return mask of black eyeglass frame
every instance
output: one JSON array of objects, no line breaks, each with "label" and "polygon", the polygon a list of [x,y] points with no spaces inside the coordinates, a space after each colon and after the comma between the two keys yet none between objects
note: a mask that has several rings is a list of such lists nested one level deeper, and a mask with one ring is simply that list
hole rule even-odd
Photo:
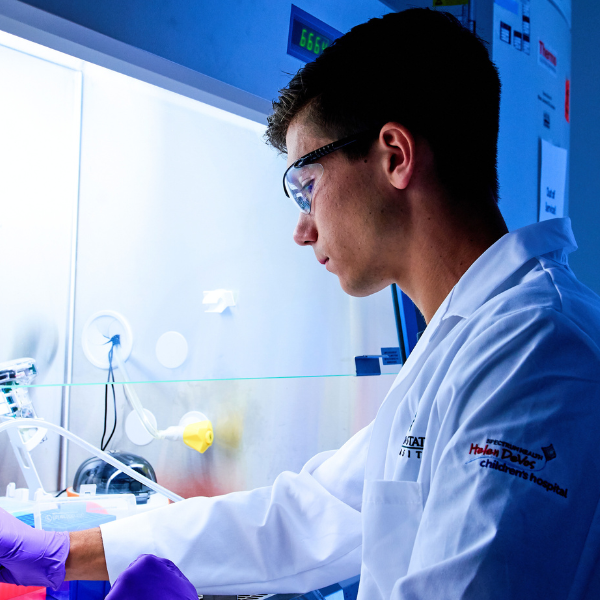
[{"label": "black eyeglass frame", "polygon": [[308,153],[298,159],[286,169],[282,181],[285,194],[288,198],[290,197],[286,186],[286,178],[289,171],[293,168],[300,168],[309,164],[313,164],[319,159],[353,143],[361,141],[367,137],[375,134],[375,131],[369,130],[355,135],[344,138],[326,145]]}]

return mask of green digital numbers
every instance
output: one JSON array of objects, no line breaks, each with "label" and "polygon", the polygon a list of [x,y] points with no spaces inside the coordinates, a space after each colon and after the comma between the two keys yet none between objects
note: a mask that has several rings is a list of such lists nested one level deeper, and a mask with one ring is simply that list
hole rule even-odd
[{"label": "green digital numbers", "polygon": [[309,32],[306,28],[302,28],[299,46],[317,55],[321,53],[329,44],[329,40],[325,39],[318,35],[315,36],[315,33]]},{"label": "green digital numbers", "polygon": [[302,29],[300,42],[300,46],[304,48],[305,47],[307,42],[306,37],[307,29]]}]

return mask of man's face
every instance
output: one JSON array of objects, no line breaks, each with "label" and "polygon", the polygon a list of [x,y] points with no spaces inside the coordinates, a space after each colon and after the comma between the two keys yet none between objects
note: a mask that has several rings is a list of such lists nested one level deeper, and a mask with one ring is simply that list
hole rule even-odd
[{"label": "man's face", "polygon": [[[322,263],[328,271],[337,275],[344,292],[354,296],[366,296],[376,292],[393,282],[385,250],[386,234],[390,228],[390,206],[381,192],[383,183],[376,151],[372,151],[365,159],[350,161],[340,150],[324,157],[318,161],[325,169],[314,189],[310,214],[300,213],[293,237],[295,242],[301,246],[312,246],[318,261]],[[291,124],[287,132],[288,166],[302,156],[333,141],[321,136],[299,116]]]}]

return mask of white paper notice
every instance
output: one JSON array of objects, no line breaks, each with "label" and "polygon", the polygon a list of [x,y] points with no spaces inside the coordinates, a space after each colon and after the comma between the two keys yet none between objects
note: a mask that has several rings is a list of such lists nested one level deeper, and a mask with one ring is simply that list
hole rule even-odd
[{"label": "white paper notice", "polygon": [[564,216],[564,201],[567,163],[567,150],[553,145],[545,140],[541,140],[541,169],[539,195],[540,200],[538,221],[541,221]]}]

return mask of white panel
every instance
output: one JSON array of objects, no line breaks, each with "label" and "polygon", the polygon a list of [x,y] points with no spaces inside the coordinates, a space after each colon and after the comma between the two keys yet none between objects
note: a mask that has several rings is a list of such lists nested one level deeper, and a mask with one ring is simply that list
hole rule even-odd
[{"label": "white panel", "polygon": [[[346,374],[354,373],[354,355],[379,353],[381,345],[398,345],[389,290],[369,299],[353,300],[341,291],[338,280],[317,263],[311,250],[298,248],[290,238],[298,212],[282,193],[281,179],[286,162],[261,140],[265,129],[255,123],[97,67],[87,66],[85,78],[77,316],[78,336],[84,321],[97,310],[108,309],[122,313],[131,324],[135,341],[130,371],[138,380],[151,380]],[[169,330],[181,332],[189,342],[189,359],[178,369],[167,369],[157,361],[154,350],[160,335]],[[237,304],[222,313],[205,313],[202,292],[219,289],[233,290]],[[106,374],[77,359],[75,381],[101,381]]]},{"label": "white panel", "polygon": [[[86,65],[85,71],[74,381],[81,383],[104,381],[108,373],[89,364],[79,343],[84,322],[97,310],[116,310],[130,322],[135,344],[127,368],[134,381],[165,382],[140,384],[137,391],[144,405],[156,415],[160,429],[177,423],[187,410],[202,410],[215,422],[216,445],[202,456],[180,444],[164,441],[137,448],[127,440],[121,427],[128,410],[120,386],[116,386],[120,423],[110,448],[141,452],[156,468],[160,479],[183,494],[215,493],[267,484],[283,469],[297,468],[317,451],[337,447],[372,418],[393,377],[354,378],[354,356],[380,353],[381,346],[398,346],[390,290],[365,299],[350,298],[342,291],[336,278],[317,262],[311,249],[296,247],[291,236],[299,212],[283,194],[281,179],[286,161],[263,142],[264,126],[98,67]],[[84,385],[73,388],[71,420],[73,431],[98,445],[104,416],[104,387]],[[186,361],[176,369],[163,366],[156,357],[156,342],[168,330],[182,333],[190,349]],[[220,313],[205,313],[204,292],[221,289],[234,291],[235,305]],[[86,457],[71,447],[70,476]],[[207,378],[252,378],[240,381],[176,383]],[[259,378],[299,377],[308,379],[255,380]]]},{"label": "white panel", "polygon": [[[65,368],[65,342],[67,326],[74,208],[77,200],[79,136],[81,97],[81,73],[0,45],[0,79],[2,86],[0,97],[0,269],[3,283],[0,298],[0,361],[30,356],[36,359],[39,374],[35,383],[63,382]],[[56,489],[58,446],[56,438],[52,437],[33,453],[45,486]],[[60,422],[61,388],[54,387],[31,390],[38,414],[54,422]],[[0,438],[0,494],[8,481],[21,479],[6,438]],[[10,42],[10,36],[3,35],[0,42]],[[35,51],[34,44],[22,50]]]}]

